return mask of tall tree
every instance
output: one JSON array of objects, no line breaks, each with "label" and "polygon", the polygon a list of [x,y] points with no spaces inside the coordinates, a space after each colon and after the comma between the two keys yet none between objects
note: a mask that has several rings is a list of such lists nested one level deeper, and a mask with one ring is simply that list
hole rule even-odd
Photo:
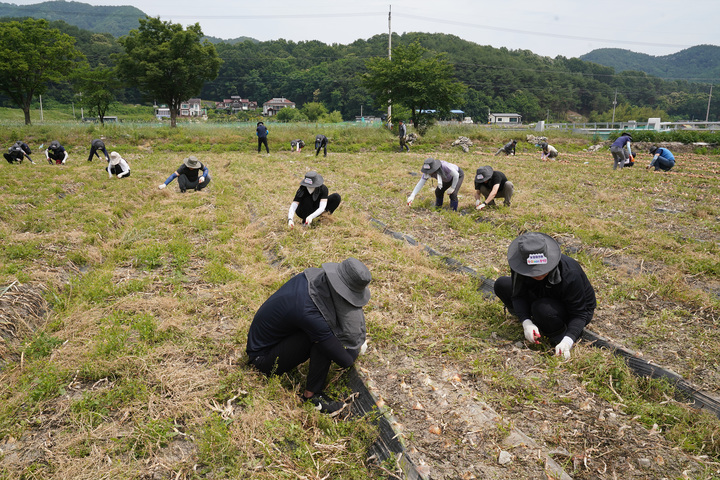
[{"label": "tall tree", "polygon": [[75,89],[80,95],[80,102],[84,107],[88,108],[88,113],[94,117],[96,114],[101,124],[104,125],[104,119],[108,109],[116,100],[115,93],[120,89],[122,85],[114,68],[107,67],[101,65],[94,69],[91,69],[87,66],[78,70],[75,75]]},{"label": "tall tree", "polygon": [[43,95],[50,81],[61,81],[72,72],[82,55],[74,46],[75,39],[55,29],[50,29],[46,20],[27,19],[22,22],[14,21],[0,24],[0,91],[6,95],[24,111],[25,125],[30,125],[30,106],[35,95]]},{"label": "tall tree", "polygon": [[213,44],[206,40],[202,41],[203,33],[198,23],[183,29],[182,25],[162,21],[158,18],[139,19],[140,27],[118,40],[126,51],[117,60],[119,74],[131,85],[137,87],[151,99],[161,101],[169,106],[171,117],[171,127],[176,127],[176,120],[180,110],[181,103],[199,94],[205,81],[213,80],[217,76],[221,61]]},{"label": "tall tree", "polygon": [[390,102],[404,106],[410,110],[413,124],[417,128],[421,122],[421,110],[436,110],[442,114],[461,105],[466,86],[453,78],[453,66],[444,59],[444,54],[432,54],[416,41],[407,46],[398,46],[392,50],[392,59],[377,57],[365,61],[368,71],[363,78],[365,86],[376,95],[376,105],[380,107]]}]

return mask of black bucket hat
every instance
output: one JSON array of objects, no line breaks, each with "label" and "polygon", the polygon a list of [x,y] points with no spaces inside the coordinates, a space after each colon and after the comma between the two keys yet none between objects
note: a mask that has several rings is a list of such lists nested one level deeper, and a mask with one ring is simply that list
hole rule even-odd
[{"label": "black bucket hat", "polygon": [[441,161],[431,158],[425,160],[421,169],[421,173],[431,175],[441,168]]},{"label": "black bucket hat", "polygon": [[658,149],[658,147],[657,146],[653,146],[649,149],[649,153],[651,154],[655,154],[655,153]]},{"label": "black bucket hat", "polygon": [[371,280],[371,274],[369,270],[360,260],[351,257],[340,263],[329,262],[321,264],[323,269],[327,275],[331,287],[344,299],[352,305],[356,307],[362,307],[368,303],[371,295],[367,286]]},{"label": "black bucket hat", "polygon": [[559,245],[553,238],[543,233],[537,232],[529,232],[519,236],[510,243],[507,256],[509,265],[511,269],[521,275],[532,277],[540,276],[550,272],[558,265],[561,257],[561,253]]},{"label": "black bucket hat", "polygon": [[306,173],[303,179],[300,183],[301,186],[312,187],[318,187],[323,185],[324,181],[322,176],[316,172],[312,171]]}]

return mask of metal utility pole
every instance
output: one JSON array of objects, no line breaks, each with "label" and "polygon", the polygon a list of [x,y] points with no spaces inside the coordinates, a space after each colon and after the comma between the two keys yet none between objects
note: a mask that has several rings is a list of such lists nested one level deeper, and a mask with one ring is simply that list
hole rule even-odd
[{"label": "metal utility pole", "polygon": [[613,109],[612,122],[614,125],[615,119],[615,108],[617,104],[617,88],[615,91],[615,94],[613,102]]},{"label": "metal utility pole", "polygon": [[[388,45],[388,57],[391,61],[391,41],[392,37],[391,18],[391,5],[389,5],[388,26],[389,26]],[[392,117],[392,104],[390,99],[388,103],[388,108],[387,121],[388,125],[391,125]]]},{"label": "metal utility pole", "polygon": [[709,121],[709,117],[710,105],[712,94],[712,89],[713,85],[711,83],[710,87],[710,91],[709,96],[707,109],[705,121],[707,122]]}]

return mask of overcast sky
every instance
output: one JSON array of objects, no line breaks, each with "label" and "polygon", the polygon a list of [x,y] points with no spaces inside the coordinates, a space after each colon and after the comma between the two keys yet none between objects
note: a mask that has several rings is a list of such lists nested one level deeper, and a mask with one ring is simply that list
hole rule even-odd
[{"label": "overcast sky", "polygon": [[[598,48],[620,48],[657,56],[672,54],[691,46],[703,44],[720,45],[718,0],[634,0],[597,2],[586,0],[403,0],[382,1],[374,0],[347,1],[339,0],[272,0],[245,2],[226,0],[88,0],[81,2],[95,5],[133,5],[150,16],[185,25],[199,23],[206,35],[227,39],[247,36],[261,41],[283,39],[295,41],[318,40],[328,44],[337,43],[344,44],[389,32],[388,13],[392,11],[391,26],[394,33],[416,32],[447,33],[481,45],[529,50],[539,55],[577,57]],[[9,0],[16,5],[38,4],[38,0]]]}]

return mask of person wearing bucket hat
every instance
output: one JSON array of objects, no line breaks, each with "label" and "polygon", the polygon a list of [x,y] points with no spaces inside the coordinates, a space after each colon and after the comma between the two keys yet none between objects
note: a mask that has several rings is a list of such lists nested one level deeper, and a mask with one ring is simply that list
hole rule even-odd
[{"label": "person wearing bucket hat", "polygon": [[503,153],[507,156],[509,155],[513,155],[514,156],[516,152],[515,149],[517,142],[517,141],[513,139],[506,144],[502,147],[496,152],[495,156],[497,156]]},{"label": "person wearing bucket hat", "polygon": [[435,190],[436,201],[434,206],[439,207],[443,206],[444,193],[448,193],[452,210],[457,211],[459,201],[458,198],[458,192],[462,184],[464,177],[464,173],[462,169],[456,165],[448,162],[430,158],[427,158],[421,168],[422,175],[411,194],[407,199],[408,206],[411,206],[416,196],[430,177],[437,179],[437,186]]},{"label": "person wearing bucket hat", "polygon": [[554,146],[550,145],[546,142],[542,142],[540,146],[542,152],[540,160],[555,159],[558,155],[558,151]]},{"label": "person wearing bucket hat", "polygon": [[91,143],[91,147],[88,159],[87,161],[90,162],[93,160],[93,156],[100,158],[99,151],[103,152],[106,158],[106,161],[109,162],[110,161],[110,157],[108,153],[105,145],[102,139],[94,139]]},{"label": "person wearing bucket hat", "polygon": [[57,140],[53,140],[48,146],[49,147],[45,150],[46,158],[49,164],[65,164],[68,157],[68,153],[65,149]]},{"label": "person wearing bucket hat", "polygon": [[645,168],[649,169],[654,167],[655,171],[661,170],[668,171],[674,167],[675,163],[675,157],[667,148],[654,146],[648,151],[653,157],[650,164]]},{"label": "person wearing bucket hat", "polygon": [[351,367],[357,358],[367,347],[365,318],[362,308],[369,302],[371,274],[368,268],[360,260],[350,257],[340,263],[323,263],[321,268],[309,268],[291,278],[266,300],[257,311],[249,328],[246,348],[248,363],[266,375],[281,375],[310,360],[304,391],[300,396],[303,401],[308,402],[323,413],[333,413],[342,409],[345,404],[329,397],[324,391],[327,385],[327,377],[333,362],[343,369]]},{"label": "person wearing bucket hat", "polygon": [[295,151],[299,152],[305,147],[305,143],[303,140],[299,139],[295,139],[290,142],[291,146],[291,152],[295,152]]},{"label": "person wearing bucket hat", "polygon": [[269,149],[267,137],[269,131],[263,122],[258,122],[256,128],[256,135],[258,139],[258,154],[262,153],[261,152],[261,147],[264,145],[267,153],[269,154]]},{"label": "person wearing bucket hat", "polygon": [[627,132],[624,132],[611,144],[610,149],[614,159],[613,168],[614,170],[618,168],[622,169],[632,155],[631,144],[632,138],[631,134]]},{"label": "person wearing bucket hat", "polygon": [[510,206],[512,197],[514,192],[514,186],[506,177],[502,172],[493,170],[491,166],[485,166],[477,169],[474,183],[475,189],[476,209],[481,210],[489,205],[494,207],[495,203],[494,198],[504,198],[504,206]]},{"label": "person wearing bucket hat", "polygon": [[288,225],[290,228],[294,227],[294,216],[296,215],[301,218],[303,225],[309,226],[314,219],[326,211],[331,214],[337,209],[341,202],[341,196],[337,193],[329,194],[329,189],[324,183],[323,177],[316,172],[311,171],[306,173],[297,190],[288,211]]},{"label": "person wearing bucket hat", "polygon": [[540,343],[541,336],[547,337],[555,349],[555,354],[569,359],[571,349],[582,333],[583,329],[591,320],[597,305],[595,291],[582,268],[577,261],[561,253],[558,243],[550,236],[537,232],[529,232],[519,236],[510,243],[507,256],[512,275],[499,277],[494,283],[494,291],[510,313],[521,320],[525,337],[529,343]]},{"label": "person wearing bucket hat", "polygon": [[176,178],[178,178],[178,184],[181,193],[185,193],[188,189],[193,189],[198,191],[206,187],[211,181],[208,168],[194,156],[190,156],[185,158],[182,165],[166,179],[164,183],[159,185],[158,189],[164,189],[168,185]]},{"label": "person wearing bucket hat", "polygon": [[130,174],[130,169],[129,165],[125,159],[121,155],[115,151],[112,151],[109,156],[109,160],[108,164],[107,169],[110,179],[115,175],[119,178],[127,178]]}]

